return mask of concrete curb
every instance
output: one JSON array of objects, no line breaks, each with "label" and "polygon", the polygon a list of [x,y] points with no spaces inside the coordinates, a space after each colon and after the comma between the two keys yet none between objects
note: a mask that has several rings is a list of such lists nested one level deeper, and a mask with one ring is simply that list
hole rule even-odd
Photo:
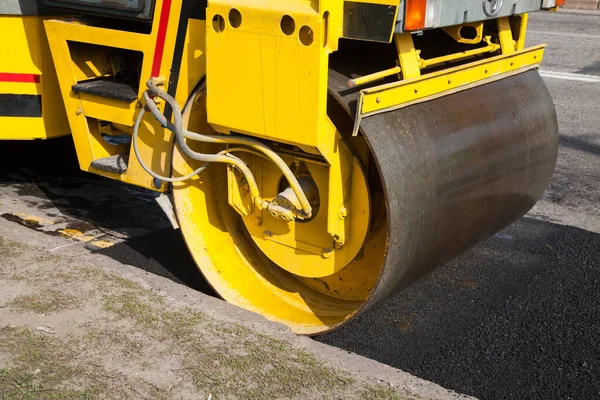
[{"label": "concrete curb", "polygon": [[589,10],[600,10],[600,0],[566,0],[564,8],[566,9]]},{"label": "concrete curb", "polygon": [[65,257],[72,257],[85,264],[94,266],[138,283],[144,287],[161,295],[173,303],[206,313],[219,322],[240,324],[253,331],[275,339],[283,340],[313,355],[324,364],[336,369],[344,371],[355,377],[375,382],[379,382],[383,385],[402,389],[421,399],[449,400],[468,399],[473,398],[446,389],[434,383],[422,379],[400,370],[356,354],[291,333],[286,326],[266,320],[261,316],[247,311],[192,289],[167,278],[149,273],[139,268],[118,262],[110,257],[90,252],[78,242],[61,237],[48,235],[40,232],[36,232],[11,222],[0,219],[0,235],[14,241],[32,246],[38,251]]}]

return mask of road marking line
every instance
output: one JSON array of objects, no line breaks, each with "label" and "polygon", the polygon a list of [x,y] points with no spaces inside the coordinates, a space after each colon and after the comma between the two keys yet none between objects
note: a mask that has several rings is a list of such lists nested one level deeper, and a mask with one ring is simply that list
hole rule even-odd
[{"label": "road marking line", "polygon": [[575,73],[561,72],[542,70],[540,70],[540,75],[545,78],[549,78],[576,81],[592,83],[600,83],[600,76],[588,75]]},{"label": "road marking line", "polygon": [[573,33],[555,32],[549,31],[545,31],[527,30],[527,33],[542,34],[548,35],[551,36],[563,36],[574,37],[595,38],[600,38],[600,35],[579,34]]}]

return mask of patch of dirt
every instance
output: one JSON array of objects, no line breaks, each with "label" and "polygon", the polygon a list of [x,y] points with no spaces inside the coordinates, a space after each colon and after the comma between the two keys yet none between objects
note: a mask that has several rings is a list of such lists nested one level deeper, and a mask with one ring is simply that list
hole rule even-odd
[{"label": "patch of dirt", "polygon": [[256,332],[236,323],[226,323],[158,294],[144,284],[120,277],[73,257],[59,256],[31,247],[26,248],[0,237],[0,253],[5,261],[0,266],[0,275],[8,283],[5,299],[11,299],[0,307],[0,318],[6,325],[0,325],[0,399],[98,399],[102,398],[159,399],[271,399],[275,398],[386,399],[417,398],[404,390],[356,377],[326,365],[307,352],[287,342]]}]

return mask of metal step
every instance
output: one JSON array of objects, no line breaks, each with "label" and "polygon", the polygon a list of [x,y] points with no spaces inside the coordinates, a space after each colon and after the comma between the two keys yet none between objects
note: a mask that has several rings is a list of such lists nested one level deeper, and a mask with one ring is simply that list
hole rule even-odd
[{"label": "metal step", "polygon": [[92,161],[91,165],[92,167],[103,171],[121,174],[127,170],[129,155],[123,154],[119,154],[99,159]]},{"label": "metal step", "polygon": [[113,77],[102,77],[80,82],[72,86],[72,90],[76,93],[84,93],[131,103],[137,99],[137,92],[129,84],[115,81]]}]

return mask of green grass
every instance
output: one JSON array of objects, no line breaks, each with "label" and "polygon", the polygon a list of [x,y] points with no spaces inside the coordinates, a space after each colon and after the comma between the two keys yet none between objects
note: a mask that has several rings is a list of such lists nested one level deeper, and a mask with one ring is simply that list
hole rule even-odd
[{"label": "green grass", "polygon": [[0,235],[0,258],[5,259],[10,258],[18,255],[22,253],[26,248],[26,246],[14,241],[8,239]]},{"label": "green grass", "polygon": [[74,389],[67,384],[76,377],[77,369],[65,361],[75,354],[63,343],[57,343],[47,337],[35,335],[26,328],[0,328],[0,349],[9,352],[13,357],[14,366],[0,369],[0,399],[7,400],[30,400],[39,399],[58,400],[93,399],[97,398],[98,389],[94,385],[81,389]]},{"label": "green grass", "polygon": [[20,311],[26,311],[33,312],[38,314],[62,311],[66,309],[71,308],[75,305],[75,299],[71,296],[55,290],[45,290],[37,294],[31,295],[23,295],[16,298],[7,304],[13,309]]},{"label": "green grass", "polygon": [[365,399],[374,400],[418,400],[420,397],[412,396],[408,396],[399,392],[399,390],[392,387],[378,384],[379,385],[370,386],[363,390],[361,397]]},{"label": "green grass", "polygon": [[[170,339],[175,340],[184,339],[192,334],[195,327],[198,323],[204,320],[205,316],[202,314],[189,309],[185,309],[180,311],[174,311],[166,309],[163,298],[148,292],[128,291],[118,294],[105,296],[104,307],[106,310],[114,313],[120,317],[129,319],[134,321],[139,325],[148,330],[151,336],[160,339]],[[155,300],[157,296],[161,301]]]}]

